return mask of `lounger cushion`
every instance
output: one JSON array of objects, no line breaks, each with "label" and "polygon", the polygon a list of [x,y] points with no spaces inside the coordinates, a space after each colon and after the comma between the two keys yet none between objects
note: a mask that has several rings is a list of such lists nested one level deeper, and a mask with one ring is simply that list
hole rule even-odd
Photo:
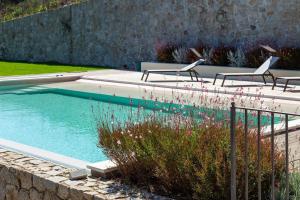
[{"label": "lounger cushion", "polygon": [[255,74],[263,74],[267,72],[270,68],[272,66],[279,60],[279,57],[274,57],[272,56],[266,60],[254,73]]},{"label": "lounger cushion", "polygon": [[300,80],[300,77],[277,77],[277,79],[281,79],[290,80]]},{"label": "lounger cushion", "polygon": [[279,59],[278,57],[274,57],[272,56],[266,60],[257,70],[252,73],[251,72],[249,73],[218,73],[218,75],[231,76],[258,76],[263,75],[269,70],[271,66],[275,64]]},{"label": "lounger cushion", "polygon": [[263,74],[256,74],[249,72],[251,73],[218,73],[218,75],[231,76],[259,76]]},{"label": "lounger cushion", "polygon": [[200,59],[195,62],[181,69],[181,71],[186,71],[190,70],[194,68],[198,65],[204,62],[206,60],[202,59]]},{"label": "lounger cushion", "polygon": [[180,72],[183,70],[179,69],[160,69],[156,70],[143,70],[146,72]]},{"label": "lounger cushion", "polygon": [[193,69],[194,68],[198,65],[204,62],[206,60],[202,59],[200,59],[195,62],[183,68],[179,69],[169,69],[153,70],[145,70],[145,72],[188,72],[188,71]]}]

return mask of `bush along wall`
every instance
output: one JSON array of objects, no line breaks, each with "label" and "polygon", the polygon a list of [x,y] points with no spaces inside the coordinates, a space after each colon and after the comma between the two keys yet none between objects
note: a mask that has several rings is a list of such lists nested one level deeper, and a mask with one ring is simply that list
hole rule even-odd
[{"label": "bush along wall", "polygon": [[[267,58],[270,55],[262,49],[259,44],[243,47],[242,46],[234,47],[226,45],[212,46],[205,44],[201,43],[193,47],[200,53],[202,57],[206,59],[206,65],[226,66],[237,67],[247,67],[256,68],[262,64]],[[165,45],[161,45],[156,48],[157,62],[175,63],[190,63],[196,60],[197,57],[189,48],[182,45],[168,43]],[[278,47],[275,45],[269,45],[275,48],[277,52],[275,55],[280,57],[279,62],[273,67],[279,69],[291,69],[291,70],[300,68],[300,48],[290,47]]]}]

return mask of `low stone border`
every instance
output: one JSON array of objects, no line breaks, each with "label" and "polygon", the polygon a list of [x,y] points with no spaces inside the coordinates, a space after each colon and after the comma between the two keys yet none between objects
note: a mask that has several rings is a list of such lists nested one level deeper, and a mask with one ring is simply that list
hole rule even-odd
[{"label": "low stone border", "polygon": [[121,199],[169,199],[142,191],[138,189],[131,188],[125,185],[120,184],[119,181],[100,178],[93,178],[89,177],[86,179],[73,181],[69,180],[69,172],[75,169],[68,168],[46,161],[3,149],[0,148],[0,200],[88,200]]}]

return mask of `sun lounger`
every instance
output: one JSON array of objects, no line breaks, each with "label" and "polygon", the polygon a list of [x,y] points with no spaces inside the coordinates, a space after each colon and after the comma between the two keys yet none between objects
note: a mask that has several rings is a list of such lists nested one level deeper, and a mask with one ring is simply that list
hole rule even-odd
[{"label": "sun lounger", "polygon": [[223,76],[223,80],[221,85],[223,88],[226,78],[228,77],[232,77],[249,76],[258,76],[262,77],[265,84],[266,84],[265,76],[266,77],[271,77],[273,81],[273,83],[275,82],[275,78],[273,74],[269,71],[270,67],[274,65],[279,59],[279,57],[271,56],[257,69],[257,70],[252,73],[217,73],[214,80],[213,85],[215,85],[217,77],[219,76]]},{"label": "sun lounger", "polygon": [[182,72],[189,73],[192,80],[194,80],[193,77],[193,73],[195,77],[198,82],[198,75],[199,75],[194,69],[196,66],[204,62],[206,60],[202,59],[200,59],[195,62],[187,66],[180,69],[176,69],[156,70],[144,70],[141,80],[143,80],[145,76],[145,82],[147,81],[150,73],[160,73],[175,72],[177,74],[184,73]]},{"label": "sun lounger", "polygon": [[272,89],[274,89],[274,88],[276,85],[277,80],[278,80],[282,79],[280,80],[285,80],[285,84],[284,89],[283,91],[285,92],[287,88],[289,81],[300,81],[300,77],[276,77],[275,81],[274,81]]}]

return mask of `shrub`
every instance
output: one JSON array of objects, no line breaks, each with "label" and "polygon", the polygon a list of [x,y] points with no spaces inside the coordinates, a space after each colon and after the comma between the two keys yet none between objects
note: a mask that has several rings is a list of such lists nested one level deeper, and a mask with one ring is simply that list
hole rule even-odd
[{"label": "shrub", "polygon": [[232,48],[224,46],[221,46],[216,48],[210,47],[207,45],[201,45],[197,48],[196,49],[204,56],[202,57],[206,60],[206,64],[215,65],[228,65],[229,63],[229,59],[228,61],[227,55],[232,49]]},{"label": "shrub", "polygon": [[300,67],[300,48],[290,48],[284,47],[286,48],[280,48],[278,51],[278,55],[280,58],[276,66],[277,66],[284,69],[295,69]]},{"label": "shrub", "polygon": [[[208,65],[235,66],[243,66],[256,68],[260,66],[269,56],[267,52],[260,47],[259,42],[255,45],[244,47],[245,50],[243,51],[239,48],[235,48],[223,45],[216,47],[211,47],[202,43],[197,45],[195,49],[200,52]],[[157,57],[158,62],[164,62],[191,63],[198,59],[198,58],[192,51],[188,51],[186,48],[178,47],[178,45],[167,44],[165,45],[159,45],[156,47]],[[279,48],[275,45],[269,45],[278,50],[277,56],[281,57],[275,67],[283,69],[298,69],[300,66],[300,48],[289,47],[285,47]],[[261,44],[274,44],[271,42],[261,42]]]},{"label": "shrub", "polygon": [[251,67],[256,68],[260,66],[267,58],[268,57],[266,53],[264,53],[264,51],[259,47],[255,47],[255,48],[248,50],[246,54],[247,63],[247,67]]},{"label": "shrub", "polygon": [[[201,55],[201,56],[207,60],[208,60],[207,62],[209,62],[209,60],[211,60],[207,55],[210,53],[205,53],[207,52],[211,49],[210,47],[202,43],[199,43],[195,48]],[[189,63],[195,62],[195,61],[199,59],[197,55],[191,51],[189,51],[187,57]],[[206,54],[205,56],[204,53]],[[207,63],[205,63],[207,64],[209,63]],[[212,53],[211,54],[212,56]],[[206,56],[206,59],[205,57]]]},{"label": "shrub", "polygon": [[[298,172],[294,172],[289,175],[289,199],[292,200],[296,200],[300,199],[300,173]],[[282,178],[278,185],[278,187],[275,194],[277,196],[275,196],[277,200],[285,199],[286,193],[286,189],[285,176],[282,176]]]},{"label": "shrub", "polygon": [[156,52],[157,56],[157,61],[161,62],[172,63],[175,61],[173,56],[172,54],[177,47],[177,45],[174,45],[169,43],[167,44],[157,44],[155,47]]},{"label": "shrub", "polygon": [[[183,118],[177,114],[170,118],[153,116],[137,124],[129,121],[125,126],[111,127],[103,122],[99,129],[99,146],[104,149],[105,153],[118,164],[120,171],[122,180],[141,186],[147,186],[153,191],[165,194],[178,194],[184,199],[230,199],[230,146],[229,129],[226,122],[216,122],[211,118],[204,118],[201,124],[188,117]],[[256,168],[257,152],[257,143],[256,134],[253,132],[247,135],[249,147],[248,153],[249,161],[249,199],[257,199],[257,186],[256,182],[257,174]],[[268,138],[261,141],[262,153],[261,167],[262,187],[262,199],[268,199],[270,192],[271,169],[270,146],[270,142]],[[243,157],[244,153],[243,142],[243,130],[240,125],[236,130],[237,136],[237,172],[238,194],[239,199],[243,199],[244,189],[244,166]],[[284,163],[282,154],[276,147],[275,151],[276,169],[276,179],[277,181],[283,169]]]},{"label": "shrub", "polygon": [[[275,67],[283,69],[297,69],[300,65],[300,48],[287,47],[284,47],[280,48],[275,48],[277,51],[276,56],[281,57],[275,66]],[[259,47],[257,47],[248,51],[246,55],[247,59],[247,66],[252,67],[257,67],[259,66],[267,59],[268,55],[266,52]]]},{"label": "shrub", "polygon": [[172,55],[174,59],[177,63],[186,63],[188,62],[188,58],[187,58],[189,50],[187,48],[183,47],[179,47],[177,48],[173,51]]},{"label": "shrub", "polygon": [[246,58],[244,53],[242,49],[240,48],[238,48],[235,52],[231,51],[229,51],[228,55],[227,53],[227,57],[228,59],[230,64],[229,65],[233,67],[243,67],[246,63]]},{"label": "shrub", "polygon": [[229,59],[228,61],[227,55],[229,52],[233,50],[233,48],[222,45],[216,48],[214,48],[213,57],[212,56],[213,64],[216,65],[222,65],[222,66],[230,64],[229,63]]},{"label": "shrub", "polygon": [[207,49],[203,49],[202,54],[205,61],[205,65],[206,64],[212,65],[214,63],[213,61],[214,49],[212,48],[205,48]]},{"label": "shrub", "polygon": [[[193,51],[189,50],[187,56],[187,61],[188,63],[192,63],[199,59],[199,58]],[[203,57],[202,53],[202,49],[201,52],[199,49],[195,48],[200,54],[202,58]]]}]

